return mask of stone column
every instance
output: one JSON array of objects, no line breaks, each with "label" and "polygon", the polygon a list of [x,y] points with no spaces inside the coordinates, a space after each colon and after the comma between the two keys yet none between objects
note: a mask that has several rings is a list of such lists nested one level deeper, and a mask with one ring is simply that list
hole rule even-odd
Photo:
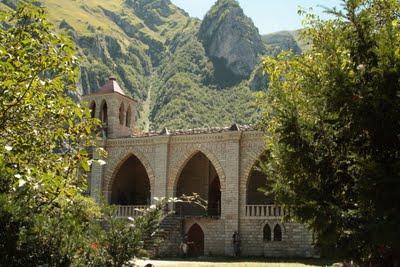
[{"label": "stone column", "polygon": [[[93,162],[93,163],[91,167],[91,171],[89,175],[90,179],[90,196],[95,199],[95,200],[99,204],[102,199],[103,195],[102,194],[102,188],[103,168],[105,167],[96,162]],[[93,155],[93,159],[97,160],[101,158],[97,150],[95,149],[94,148]],[[98,140],[97,145],[98,147],[103,148],[105,147],[105,141],[103,140]]]},{"label": "stone column", "polygon": [[[168,165],[168,153],[170,136],[160,136],[158,137],[154,137],[155,141],[154,164],[153,163],[154,169],[155,181],[152,197],[167,197],[167,187]],[[154,203],[154,199],[152,199],[152,203]]]},{"label": "stone column", "polygon": [[225,222],[225,255],[233,255],[232,235],[235,231],[239,230],[239,170],[240,148],[239,142],[241,134],[240,132],[236,132],[227,134],[226,139],[226,148],[225,155],[226,158],[223,166],[226,178],[225,185],[225,189],[222,206],[222,216]]}]

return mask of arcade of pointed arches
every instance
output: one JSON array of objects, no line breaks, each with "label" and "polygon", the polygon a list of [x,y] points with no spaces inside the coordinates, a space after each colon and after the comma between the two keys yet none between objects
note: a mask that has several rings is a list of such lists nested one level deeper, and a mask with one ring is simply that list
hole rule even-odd
[{"label": "arcade of pointed arches", "polygon": [[[173,196],[179,197],[184,194],[189,195],[200,188],[200,192],[196,192],[209,203],[208,208],[203,213],[198,209],[189,205],[175,205],[175,211],[179,211],[181,215],[193,216],[198,215],[217,216],[221,216],[221,198],[223,194],[223,185],[225,181],[224,172],[217,158],[209,151],[202,149],[195,149],[190,152],[186,152],[177,162],[168,182],[168,187],[173,189]],[[109,170],[114,170],[110,178],[106,183],[105,188],[109,195],[110,204],[123,205],[149,205],[154,188],[155,178],[149,163],[144,155],[137,151],[132,151],[120,158],[114,166],[110,166]],[[246,181],[245,205],[258,205],[273,204],[272,199],[267,198],[256,189],[266,185],[266,177],[259,169],[257,165],[258,161],[263,158],[262,152],[249,169]],[[272,225],[265,223],[262,229],[262,234],[264,242],[275,241],[282,241],[284,227],[278,223]],[[196,229],[196,234],[201,232]]]},{"label": "arcade of pointed arches", "polygon": [[[209,181],[201,181],[215,187],[207,188],[212,191],[219,191],[215,194],[220,194],[219,199],[219,206],[221,203],[221,199],[223,192],[223,186],[225,182],[225,176],[221,165],[216,157],[210,152],[204,149],[196,149],[192,151],[185,153],[177,163],[175,167],[176,172],[173,172],[168,180],[168,186],[170,194],[177,197],[178,195],[194,193],[195,192],[189,192],[190,188],[182,191],[182,186],[191,186],[186,184],[181,184],[185,181],[182,176],[192,176],[188,178],[200,178],[196,172],[190,173],[192,169],[197,167],[198,170],[205,169],[209,172],[204,174],[209,177]],[[270,198],[266,198],[264,194],[257,189],[266,186],[266,177],[258,168],[257,163],[263,154],[254,160],[251,168],[249,168],[246,183],[245,205],[254,205],[273,204],[273,200]],[[119,157],[115,166],[110,166],[109,170],[114,170],[113,174],[106,180],[105,191],[111,192],[113,183],[117,178],[119,173],[126,162],[131,158],[136,158],[135,164],[138,166],[142,165],[143,175],[146,175],[150,182],[149,183],[152,190],[154,186],[155,178],[151,168],[145,156],[138,151],[133,151],[125,154],[123,157]],[[204,192],[203,196],[207,196],[208,194]]]}]

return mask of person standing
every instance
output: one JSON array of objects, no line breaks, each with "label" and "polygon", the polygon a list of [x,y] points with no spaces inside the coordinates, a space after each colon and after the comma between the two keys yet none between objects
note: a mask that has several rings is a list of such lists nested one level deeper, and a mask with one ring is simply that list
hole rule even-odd
[{"label": "person standing", "polygon": [[186,258],[188,254],[189,250],[189,245],[188,236],[189,235],[185,234],[180,245],[180,247],[183,257],[185,257]]},{"label": "person standing", "polygon": [[238,257],[240,254],[240,236],[238,232],[239,231],[235,231],[232,237],[233,241],[231,242],[233,242],[233,246],[234,252],[235,257]]}]

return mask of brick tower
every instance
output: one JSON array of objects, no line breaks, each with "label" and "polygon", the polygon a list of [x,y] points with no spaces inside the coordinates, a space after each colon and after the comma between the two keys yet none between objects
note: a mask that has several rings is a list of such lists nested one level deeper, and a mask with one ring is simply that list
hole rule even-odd
[{"label": "brick tower", "polygon": [[83,96],[82,100],[88,103],[92,116],[100,119],[102,123],[102,134],[104,138],[118,138],[131,136],[136,125],[137,115],[137,101],[126,95],[119,85],[114,77],[110,77],[106,84],[94,93]]}]

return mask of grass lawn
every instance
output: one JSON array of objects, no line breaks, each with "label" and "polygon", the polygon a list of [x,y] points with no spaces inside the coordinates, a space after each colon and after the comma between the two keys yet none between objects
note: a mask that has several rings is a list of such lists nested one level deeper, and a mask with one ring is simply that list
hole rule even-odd
[{"label": "grass lawn", "polygon": [[139,266],[145,266],[145,264],[150,263],[154,264],[156,267],[160,266],[164,266],[173,267],[173,266],[182,267],[186,266],[193,267],[213,267],[211,266],[223,267],[227,266],[232,267],[294,267],[317,266],[332,266],[333,262],[316,259],[312,259],[286,260],[258,258],[237,259],[223,258],[205,258],[203,259],[180,259],[146,260],[142,260],[135,262]]}]

